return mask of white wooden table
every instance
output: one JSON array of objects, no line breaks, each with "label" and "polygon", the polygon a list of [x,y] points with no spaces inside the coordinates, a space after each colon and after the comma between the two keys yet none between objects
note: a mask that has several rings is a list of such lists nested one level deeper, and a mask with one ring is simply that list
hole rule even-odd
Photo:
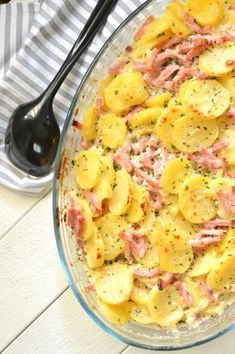
[{"label": "white wooden table", "polygon": [[[98,327],[88,316],[78,303],[68,285],[64,276],[57,253],[52,222],[52,201],[51,192],[42,198],[32,198],[17,194],[0,186],[0,333],[0,352],[7,354],[32,354],[37,353],[44,354],[76,354],[108,354],[112,353],[139,354],[147,354],[147,351],[132,348],[112,338]],[[202,346],[177,352],[183,354],[235,354],[235,334],[231,333]]]}]

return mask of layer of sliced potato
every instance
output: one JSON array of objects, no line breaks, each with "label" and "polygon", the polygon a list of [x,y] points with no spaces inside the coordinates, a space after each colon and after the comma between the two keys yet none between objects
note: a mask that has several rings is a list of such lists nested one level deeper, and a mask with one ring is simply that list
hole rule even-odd
[{"label": "layer of sliced potato", "polygon": [[234,107],[235,105],[235,74],[231,74],[218,78],[218,80],[228,91],[230,95],[231,99],[231,103]]},{"label": "layer of sliced potato", "polygon": [[177,290],[171,284],[163,290],[160,290],[156,287],[153,288],[150,293],[150,299],[148,305],[149,311],[151,316],[155,322],[161,326],[165,326],[170,327],[174,326],[183,316],[184,314],[182,306],[182,301],[180,296]]},{"label": "layer of sliced potato", "polygon": [[226,252],[217,262],[217,263],[209,273],[207,277],[207,283],[214,289],[221,290],[226,289],[230,289],[233,284],[234,284],[235,280],[235,252],[234,250],[231,252]]},{"label": "layer of sliced potato", "polygon": [[162,110],[161,107],[152,107],[154,108],[150,108],[144,109],[140,111],[133,115],[129,121],[129,124],[132,129],[135,129],[139,127],[151,124],[156,123],[156,122],[161,114]]},{"label": "layer of sliced potato", "polygon": [[146,105],[148,108],[152,108],[157,106],[158,107],[162,107],[162,108],[166,106],[171,97],[172,96],[170,92],[164,92],[166,93],[159,94],[150,98],[146,101]]},{"label": "layer of sliced potato", "polygon": [[201,71],[211,76],[219,77],[227,74],[231,72],[235,67],[235,43],[227,42],[221,44],[215,45],[211,48],[206,50],[200,55],[199,60],[199,64],[198,66]]},{"label": "layer of sliced potato", "polygon": [[185,4],[182,3],[176,0],[168,5],[166,9],[166,15],[169,20],[172,32],[183,37],[185,37],[191,34],[192,30],[188,27],[183,18],[183,14],[186,10]]},{"label": "layer of sliced potato", "polygon": [[99,307],[100,310],[107,319],[111,322],[118,325],[123,325],[128,321],[130,317],[124,306],[120,305],[113,305],[107,304],[101,301],[98,301]]},{"label": "layer of sliced potato", "polygon": [[114,78],[105,90],[105,100],[108,107],[111,111],[117,114],[121,114],[126,112],[134,106],[144,103],[147,98],[147,92],[145,88],[143,79],[141,74],[137,73],[123,73]]},{"label": "layer of sliced potato", "polygon": [[102,142],[106,147],[113,148],[113,149],[117,148],[123,144],[126,138],[127,130],[127,128],[122,118],[114,114],[106,114],[100,117],[98,124],[98,132],[99,136],[102,140]]},{"label": "layer of sliced potato", "polygon": [[193,258],[193,254],[192,249],[188,242],[188,239],[182,236],[178,235],[173,235],[168,233],[163,237],[161,237],[158,247],[159,265],[160,269],[167,272],[178,273],[184,273],[190,266],[192,262]]},{"label": "layer of sliced potato", "polygon": [[104,199],[108,199],[112,197],[113,191],[112,193],[112,188],[107,179],[106,176],[102,175],[101,176],[101,177],[97,183],[93,190],[93,192],[97,197],[98,201],[101,203]]},{"label": "layer of sliced potato", "polygon": [[109,207],[110,211],[117,215],[121,215],[125,213],[129,207],[131,203],[132,199],[133,182],[130,176],[126,171],[127,170],[120,170],[116,172],[115,177],[115,186],[113,190],[113,195],[111,199],[109,199]]},{"label": "layer of sliced potato", "polygon": [[175,124],[178,119],[182,115],[182,111],[180,105],[178,108],[174,106],[170,107],[165,110],[164,111],[158,120],[155,126],[154,130],[157,136],[160,140],[160,141],[164,143],[166,147],[170,150],[172,150],[172,143],[173,145],[172,136],[172,132]]},{"label": "layer of sliced potato", "polygon": [[161,177],[161,186],[163,189],[169,193],[176,194],[178,193],[183,183],[185,178],[189,177],[192,173],[192,168],[191,164],[189,160],[185,158],[176,158],[171,160],[166,164],[166,165],[163,171],[163,173]]},{"label": "layer of sliced potato", "polygon": [[129,300],[133,287],[133,277],[132,270],[124,264],[113,263],[112,265],[106,266],[102,269],[100,278],[96,281],[95,287],[98,297],[104,302],[108,304],[117,305]]},{"label": "layer of sliced potato", "polygon": [[87,265],[91,268],[94,269],[102,266],[104,263],[105,246],[103,241],[101,237],[99,235],[97,231],[97,229],[95,226],[95,231],[92,236],[87,240],[85,241],[84,246],[85,253]]},{"label": "layer of sliced potato", "polygon": [[194,176],[185,180],[184,184],[180,190],[178,203],[181,211],[184,216],[189,222],[194,223],[202,223],[210,220],[216,215],[216,211],[215,202],[209,191],[210,185],[210,179],[206,177],[198,176]]},{"label": "layer of sliced potato", "polygon": [[138,323],[143,324],[149,324],[154,323],[154,321],[151,316],[148,307],[145,305],[143,305],[132,303],[130,307],[130,315],[131,319]]},{"label": "layer of sliced potato", "polygon": [[90,189],[94,187],[98,180],[100,176],[101,172],[101,164],[100,159],[98,155],[95,151],[87,150],[85,151],[79,151],[75,156],[74,172],[76,181],[80,188],[85,189]]},{"label": "layer of sliced potato", "polygon": [[215,119],[208,120],[204,120],[196,117],[185,116],[185,117],[180,118],[176,121],[173,129],[172,130],[172,141],[175,147],[179,150],[183,152],[195,152],[199,150],[203,147],[207,148],[213,144],[219,135],[219,131],[217,123]]},{"label": "layer of sliced potato", "polygon": [[186,4],[187,4],[187,8],[190,14],[196,21],[199,25],[204,26],[213,26],[218,24],[223,17],[224,13],[224,5],[222,1],[220,0],[204,0],[199,3],[198,0],[188,0]]},{"label": "layer of sliced potato", "polygon": [[82,133],[86,140],[90,141],[91,140],[95,139],[96,135],[96,126],[97,112],[96,108],[94,104],[93,104],[89,106],[88,106],[85,112],[84,112],[82,124]]},{"label": "layer of sliced potato", "polygon": [[222,241],[220,242],[218,251],[221,255],[222,254],[226,252],[233,251],[234,253],[235,249],[235,229],[233,228],[229,228],[227,232],[223,237]]},{"label": "layer of sliced potato", "polygon": [[200,286],[197,281],[195,281],[188,277],[185,277],[183,281],[183,284],[186,288],[191,297],[192,297],[193,303],[187,311],[192,313],[194,316],[202,311],[208,306],[209,302],[207,298],[203,295],[202,290]]},{"label": "layer of sliced potato", "polygon": [[230,104],[230,95],[228,91],[223,85],[216,80],[210,79],[204,80],[190,80],[186,81],[181,85],[179,94],[181,103],[186,106],[189,111],[204,119],[209,119],[216,118],[223,114],[228,108]]},{"label": "layer of sliced potato", "polygon": [[148,291],[145,287],[135,286],[134,285],[130,298],[131,300],[140,305],[147,305],[147,304],[149,300],[149,289]]},{"label": "layer of sliced potato", "polygon": [[149,197],[148,193],[145,188],[139,185],[133,183],[133,198],[127,213],[127,220],[132,223],[137,223],[143,219],[146,215],[148,210],[149,201]]},{"label": "layer of sliced potato", "polygon": [[149,245],[145,255],[143,258],[137,258],[139,263],[148,268],[153,268],[158,266],[159,264],[158,247],[157,243],[152,245]]},{"label": "layer of sliced potato", "polygon": [[102,173],[104,174],[108,181],[111,186],[113,187],[115,179],[115,171],[113,166],[113,162],[111,158],[107,156],[103,156],[101,160],[102,164]]},{"label": "layer of sliced potato", "polygon": [[123,240],[119,237],[119,233],[127,231],[129,226],[123,217],[110,213],[109,213],[96,220],[96,225],[105,245],[105,260],[113,260],[123,252],[125,244]]},{"label": "layer of sliced potato", "polygon": [[192,267],[193,268],[189,270],[187,274],[192,277],[195,277],[207,274],[214,266],[216,262],[217,256],[216,249],[215,251],[214,247],[210,247],[207,249],[202,253],[197,256],[194,261]]}]

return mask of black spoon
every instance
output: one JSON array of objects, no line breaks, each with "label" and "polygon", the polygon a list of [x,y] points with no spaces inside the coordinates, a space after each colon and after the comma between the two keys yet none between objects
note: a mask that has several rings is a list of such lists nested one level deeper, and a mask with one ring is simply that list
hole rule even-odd
[{"label": "black spoon", "polygon": [[38,177],[46,175],[51,171],[51,167],[55,158],[60,136],[60,131],[53,112],[52,105],[54,97],[66,77],[78,59],[88,46],[106,19],[111,10],[118,0],[99,0],[91,15],[70,52],[56,76],[44,92],[36,99],[28,103],[19,106],[14,112],[9,122],[6,133],[5,142],[5,150],[8,157],[12,163],[20,169],[29,174]]}]

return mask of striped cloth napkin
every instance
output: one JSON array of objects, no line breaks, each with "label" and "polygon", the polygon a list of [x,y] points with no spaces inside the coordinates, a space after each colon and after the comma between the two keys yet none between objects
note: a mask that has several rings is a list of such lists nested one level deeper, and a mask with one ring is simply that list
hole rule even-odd
[{"label": "striped cloth napkin", "polygon": [[[0,45],[3,49],[0,53],[0,183],[10,188],[33,195],[44,192],[50,188],[53,174],[37,179],[24,174],[11,164],[4,153],[4,136],[9,119],[13,111],[19,104],[24,103],[38,96],[48,85],[60,67],[98,0],[36,0],[34,1],[9,3],[4,5],[0,5]],[[120,0],[109,17],[105,26],[95,38],[88,49],[75,66],[61,87],[54,101],[54,110],[58,123],[62,127],[69,107],[78,85],[93,59],[105,42],[121,22],[145,0]]]}]

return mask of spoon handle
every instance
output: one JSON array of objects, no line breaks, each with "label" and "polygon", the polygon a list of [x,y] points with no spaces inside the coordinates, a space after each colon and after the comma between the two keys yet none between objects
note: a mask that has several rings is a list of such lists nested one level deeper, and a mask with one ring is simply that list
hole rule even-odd
[{"label": "spoon handle", "polygon": [[106,20],[111,10],[118,0],[98,0],[97,4],[94,9],[75,43],[67,57],[56,75],[52,81],[44,92],[41,96],[42,104],[49,101],[51,104],[55,95],[69,72],[91,42],[98,31]]}]

